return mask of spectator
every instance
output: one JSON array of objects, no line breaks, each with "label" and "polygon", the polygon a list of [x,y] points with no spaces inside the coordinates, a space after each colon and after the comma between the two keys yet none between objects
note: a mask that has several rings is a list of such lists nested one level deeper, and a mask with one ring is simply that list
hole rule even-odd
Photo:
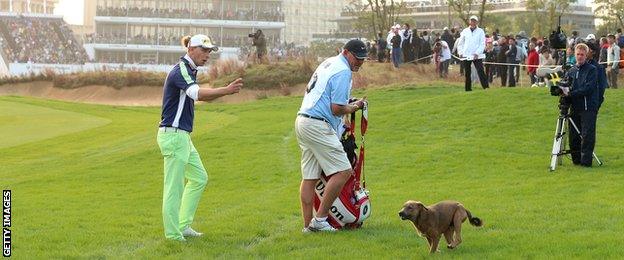
[{"label": "spectator", "polygon": [[402,41],[398,29],[394,31],[394,35],[391,40],[392,48],[392,61],[395,68],[399,68],[400,61],[401,57],[401,43]]},{"label": "spectator", "polygon": [[535,46],[533,42],[529,43],[529,50],[527,59],[526,63],[528,67],[527,72],[529,76],[532,86],[537,83],[537,81],[536,70],[539,65],[539,55],[535,49]]},{"label": "spectator", "polygon": [[448,76],[448,70],[451,59],[451,55],[450,48],[447,42],[443,40],[439,41],[441,45],[441,50],[440,61],[441,65],[440,72],[440,77],[443,78],[447,78]]},{"label": "spectator", "polygon": [[576,58],[574,54],[574,51],[572,47],[568,47],[566,51],[566,57],[567,55],[566,64],[571,65],[575,65],[576,63]]},{"label": "spectator", "polygon": [[412,62],[414,59],[414,55],[413,50],[410,45],[410,44],[412,40],[412,31],[409,24],[405,22],[404,27],[405,27],[402,33],[402,40],[401,47],[403,55],[403,61],[406,63]]},{"label": "spectator", "polygon": [[608,35],[608,39],[610,46],[607,51],[608,54],[607,59],[607,66],[608,64],[607,71],[608,77],[609,87],[616,89],[617,87],[617,79],[619,72],[619,60],[623,58],[620,55],[620,48],[617,44],[615,35],[610,34],[612,35]]},{"label": "spectator", "polygon": [[485,60],[486,62],[485,67],[486,73],[488,80],[489,84],[493,82],[494,72],[496,65],[489,63],[495,63],[496,61],[496,51],[494,47],[494,42],[492,38],[488,38],[491,40],[486,40],[486,46],[485,53],[486,57]]},{"label": "spectator", "polygon": [[454,39],[450,32],[448,27],[444,27],[443,33],[441,36],[441,40],[445,41],[448,45],[451,51],[452,50],[454,46]]},{"label": "spectator", "polygon": [[516,69],[516,64],[518,64],[516,58],[518,50],[518,49],[516,45],[516,39],[510,36],[508,42],[509,48],[506,52],[506,56],[507,58],[506,62],[509,64],[508,69],[508,79],[509,87],[515,87],[516,83],[516,78],[514,74]]},{"label": "spectator", "polygon": [[507,74],[508,70],[507,66],[502,64],[502,63],[506,63],[507,58],[506,54],[509,49],[508,41],[506,37],[505,36],[501,36],[500,38],[499,36],[499,44],[500,48],[497,55],[497,59],[496,61],[501,64],[497,65],[498,69],[498,76],[500,77],[501,81],[501,86],[505,87],[507,82]]},{"label": "spectator", "polygon": [[465,91],[471,91],[471,65],[474,65],[483,89],[490,88],[485,74],[483,64],[485,45],[485,34],[483,30],[477,26],[479,21],[478,17],[474,15],[470,17],[470,26],[462,31],[458,48],[459,55],[464,59],[463,61],[465,76]]},{"label": "spectator", "polygon": [[605,37],[601,37],[600,42],[599,64],[599,65],[606,69],[607,67],[607,63],[606,65],[607,60],[608,50],[609,46],[610,46],[607,38]]},{"label": "spectator", "polygon": [[377,49],[378,61],[383,63],[386,57],[386,50],[388,43],[383,37],[382,39],[382,33],[378,33],[377,45]]}]

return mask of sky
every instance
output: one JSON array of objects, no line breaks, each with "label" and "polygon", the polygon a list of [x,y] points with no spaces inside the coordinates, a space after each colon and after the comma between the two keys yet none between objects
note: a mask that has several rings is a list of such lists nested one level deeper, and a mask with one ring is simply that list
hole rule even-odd
[{"label": "sky", "polygon": [[54,14],[62,15],[67,23],[72,24],[82,25],[84,17],[84,0],[60,0],[55,9],[54,10]]}]

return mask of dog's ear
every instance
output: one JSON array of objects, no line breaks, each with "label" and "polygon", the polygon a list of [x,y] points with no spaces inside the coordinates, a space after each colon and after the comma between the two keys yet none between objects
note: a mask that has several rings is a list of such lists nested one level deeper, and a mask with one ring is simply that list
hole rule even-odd
[{"label": "dog's ear", "polygon": [[423,209],[427,211],[429,210],[424,204],[420,202],[416,202],[416,203],[418,207]]}]

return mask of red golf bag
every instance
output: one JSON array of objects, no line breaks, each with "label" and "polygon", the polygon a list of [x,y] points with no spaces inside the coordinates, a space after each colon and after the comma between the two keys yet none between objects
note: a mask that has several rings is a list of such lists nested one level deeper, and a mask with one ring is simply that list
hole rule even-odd
[{"label": "red golf bag", "polygon": [[[364,154],[365,150],[364,143],[364,137],[367,127],[368,120],[367,106],[366,102],[362,110],[361,123],[361,146],[359,149],[359,157],[356,153],[358,147],[355,141],[355,113],[350,114],[350,125],[342,135],[341,142],[354,170],[354,174],[347,181],[338,197],[333,203],[329,211],[328,221],[333,227],[338,229],[345,228],[359,228],[363,223],[371,214],[371,207],[368,192],[365,187],[365,180],[363,172],[364,164]],[[315,187],[316,195],[314,202],[314,210],[318,211],[320,204],[320,198],[322,198],[327,183],[330,178],[322,174]]]}]

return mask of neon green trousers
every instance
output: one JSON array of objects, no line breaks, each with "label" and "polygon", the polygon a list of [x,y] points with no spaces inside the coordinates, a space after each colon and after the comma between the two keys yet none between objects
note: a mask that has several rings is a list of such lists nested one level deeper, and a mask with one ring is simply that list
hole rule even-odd
[{"label": "neon green trousers", "polygon": [[[199,155],[192,142],[188,133],[180,132],[158,132],[157,141],[164,159],[164,179],[163,202],[162,207],[165,237],[169,239],[180,240],[185,240],[181,232],[185,227],[191,225],[200,199],[203,191],[207,183],[207,173],[202,163]],[[185,178],[187,181],[185,186]]]}]

